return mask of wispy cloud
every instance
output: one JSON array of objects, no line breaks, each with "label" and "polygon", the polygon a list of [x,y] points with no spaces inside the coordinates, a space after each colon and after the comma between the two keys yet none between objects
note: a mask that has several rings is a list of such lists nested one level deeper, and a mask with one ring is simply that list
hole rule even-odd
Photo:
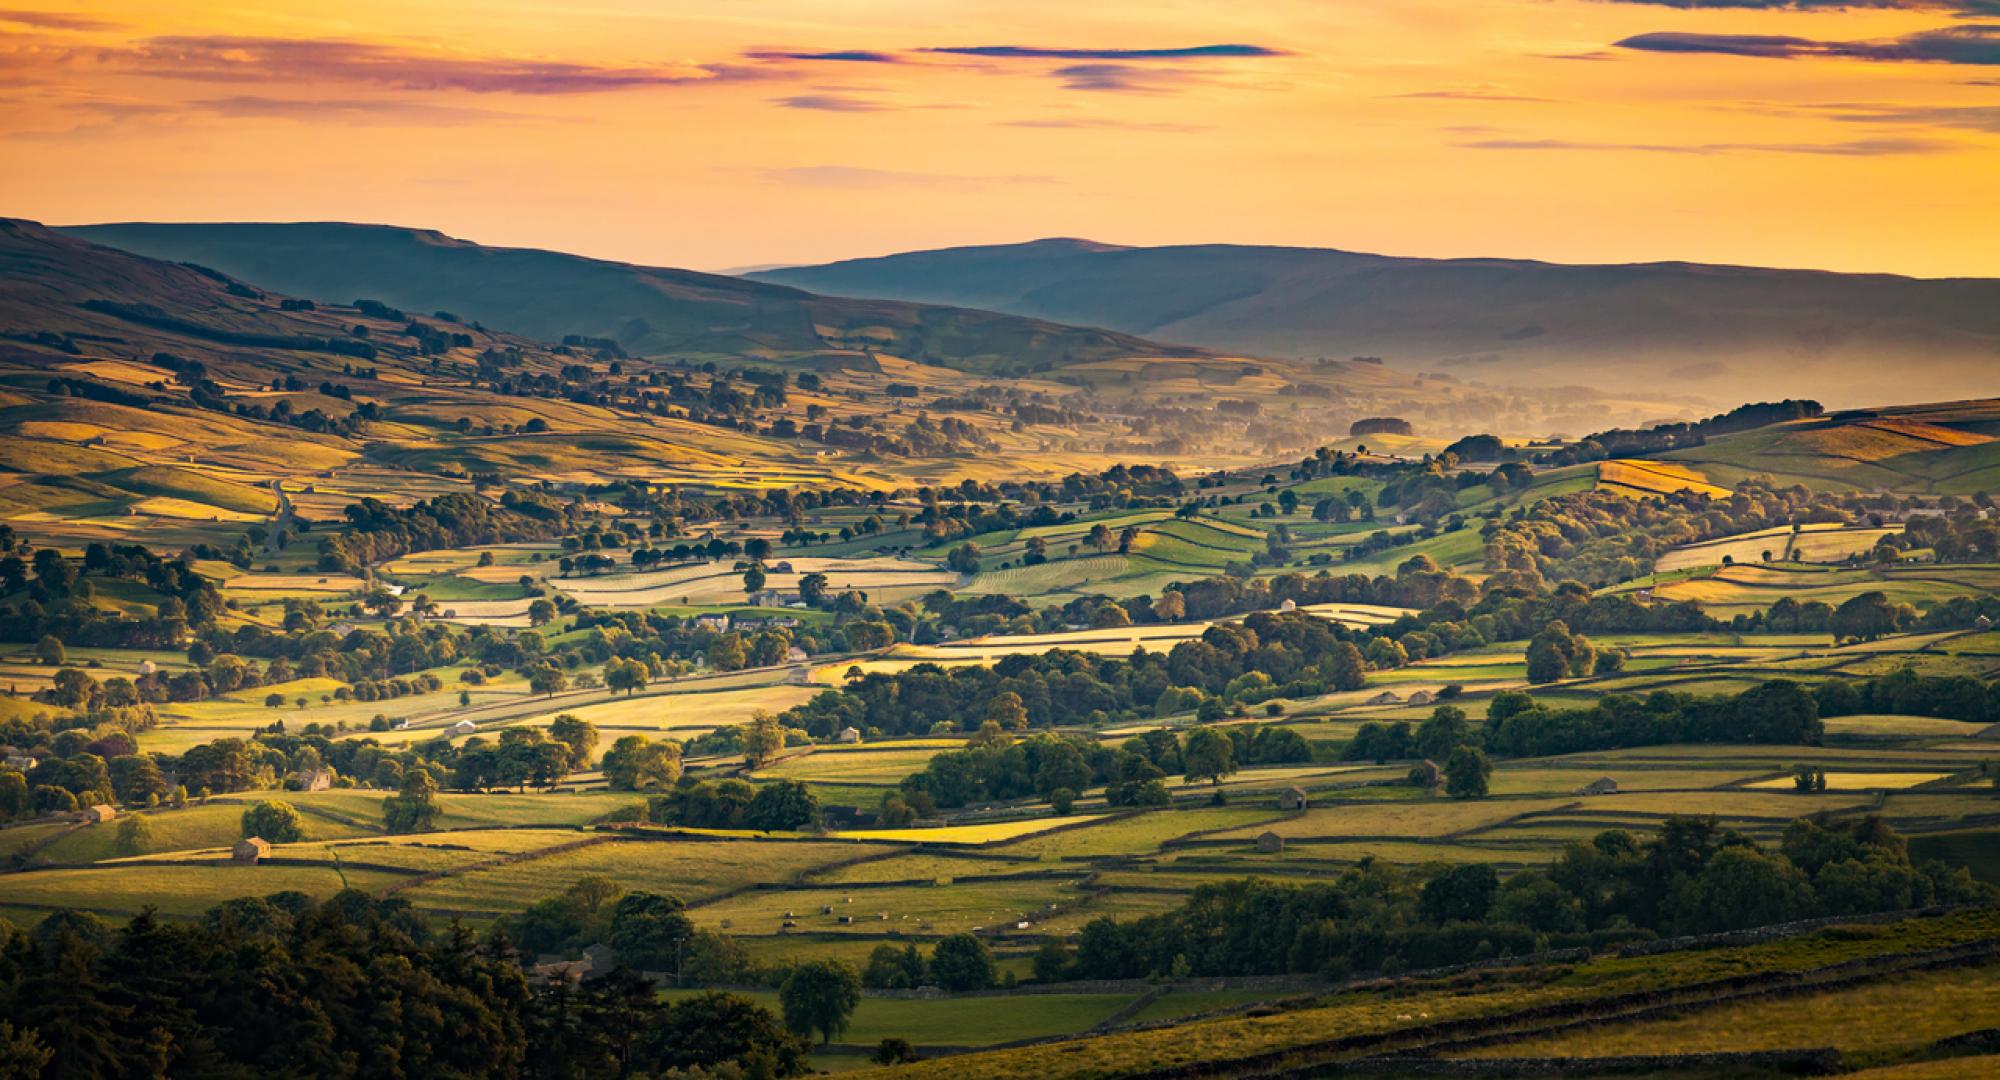
[{"label": "wispy cloud", "polygon": [[874,101],[841,94],[825,93],[808,93],[774,99],[774,103],[786,108],[819,111],[856,113],[882,111],[887,107]]},{"label": "wispy cloud", "polygon": [[1837,103],[1821,107],[1835,119],[1843,122],[1874,124],[1899,124],[2000,133],[2000,105],[1982,106],[1910,106],[1906,105]]},{"label": "wispy cloud", "polygon": [[84,32],[117,29],[123,24],[101,19],[61,12],[52,12],[16,9],[0,9],[0,22],[34,27],[40,29]]},{"label": "wispy cloud", "polygon": [[1152,67],[1117,63],[1087,63],[1058,67],[1053,73],[1067,90],[1138,93],[1157,93],[1172,89],[1191,80],[1192,74],[1181,69]]},{"label": "wispy cloud", "polygon": [[793,185],[849,189],[920,188],[954,190],[975,190],[992,186],[1060,183],[1057,178],[1045,175],[963,175],[902,171],[838,165],[817,165],[760,170],[763,177],[772,182]]},{"label": "wispy cloud", "polygon": [[892,52],[862,49],[821,51],[799,50],[762,49],[749,51],[743,54],[748,59],[771,61],[858,63],[894,64],[906,62],[905,58]]},{"label": "wispy cloud", "polygon": [[1457,143],[1458,148],[1479,150],[1650,153],[1682,155],[1711,155],[1749,153],[1799,154],[1846,157],[1865,157],[1939,153],[1958,149],[1958,144],[1921,138],[1871,138],[1828,143],[1781,143],[1721,142],[1690,144],[1579,141],[1563,139],[1494,138]]},{"label": "wispy cloud", "polygon": [[1391,96],[1398,99],[1433,99],[1457,101],[1509,102],[1529,103],[1550,102],[1550,98],[1521,94],[1496,86],[1482,86],[1401,93]]},{"label": "wispy cloud", "polygon": [[773,77],[767,70],[726,64],[620,65],[518,57],[448,55],[396,45],[345,40],[226,36],[173,36],[151,38],[128,47],[96,50],[92,54],[99,62],[149,76],[213,83],[326,83],[368,85],[402,90],[559,95],[687,85]]},{"label": "wispy cloud", "polygon": [[1006,45],[929,47],[920,52],[998,59],[1038,59],[1132,61],[1137,60],[1272,57],[1290,55],[1283,49],[1249,44],[1211,44],[1194,46],[1162,48],[1073,48]]},{"label": "wispy cloud", "polygon": [[1923,11],[1942,11],[1970,15],[2000,14],[2000,0],[1606,0],[1606,2],[1696,10],[1830,11],[1868,9]]},{"label": "wispy cloud", "polygon": [[1790,36],[1664,32],[1641,34],[1615,43],[1625,49],[1668,54],[1714,54],[1769,59],[1837,58],[1889,62],[1913,62],[1967,65],[2000,65],[2000,24],[1972,24],[1913,33],[1899,38],[1868,41],[1829,41]]},{"label": "wispy cloud", "polygon": [[1073,130],[1115,130],[1139,132],[1177,133],[1191,133],[1212,130],[1209,126],[1169,122],[1130,121],[1107,118],[1075,118],[1044,118],[1024,119],[1001,122],[998,126],[1029,129]]}]

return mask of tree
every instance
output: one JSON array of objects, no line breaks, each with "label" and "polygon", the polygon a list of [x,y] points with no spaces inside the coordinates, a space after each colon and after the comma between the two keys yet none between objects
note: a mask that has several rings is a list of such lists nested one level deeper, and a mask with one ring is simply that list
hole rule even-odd
[{"label": "tree", "polygon": [[812,572],[804,575],[799,579],[798,586],[801,600],[811,607],[818,607],[827,594],[829,579],[826,574],[819,572]]},{"label": "tree", "polygon": [[1782,857],[1768,854],[1750,847],[1730,846],[1717,851],[1697,876],[1676,919],[1677,930],[1684,933],[1709,933],[1775,924],[1803,918],[1812,912],[1816,897],[1803,872]]},{"label": "tree", "polygon": [[745,824],[754,829],[778,831],[799,829],[815,821],[819,813],[819,803],[811,788],[801,781],[788,780],[762,785],[745,812]]},{"label": "tree", "polygon": [[534,668],[529,675],[529,682],[532,692],[549,697],[567,688],[569,681],[566,673],[560,668],[551,663],[546,663]]},{"label": "tree", "polygon": [[51,634],[42,636],[36,647],[36,655],[39,662],[49,666],[60,666],[66,662],[66,652],[63,641]]},{"label": "tree", "polygon": [[546,598],[535,598],[528,607],[528,617],[531,626],[538,627],[546,625],[555,619],[556,609],[554,604]]},{"label": "tree", "polygon": [[753,712],[752,722],[744,728],[745,763],[752,769],[758,768],[774,758],[783,750],[785,743],[783,730],[776,716],[765,710],[760,709]]},{"label": "tree", "polygon": [[873,1063],[888,1066],[910,1063],[920,1060],[913,1046],[907,1039],[893,1036],[883,1038],[878,1044],[870,1059]]},{"label": "tree", "polygon": [[1850,598],[1836,608],[1831,621],[1830,628],[1836,640],[1853,640],[1868,641],[1894,633],[1896,629],[1896,611],[1883,591],[1870,591]]},{"label": "tree", "polygon": [[752,562],[743,573],[743,590],[746,595],[755,595],[763,590],[767,582],[767,575],[761,563]]},{"label": "tree", "polygon": [[640,661],[614,657],[604,665],[602,676],[605,687],[613,692],[624,691],[629,695],[646,686],[650,675],[647,665]]},{"label": "tree", "polygon": [[984,719],[998,724],[1003,730],[1018,731],[1026,728],[1029,723],[1029,715],[1020,695],[1012,691],[1004,691],[990,700],[985,711]]},{"label": "tree", "polygon": [[1101,554],[1111,548],[1115,542],[1108,528],[1103,523],[1097,523],[1092,526],[1086,535],[1085,542]]},{"label": "tree", "polygon": [[571,769],[576,770],[585,767],[599,740],[599,733],[593,724],[574,715],[565,713],[555,717],[548,731],[552,739],[568,748]]},{"label": "tree", "polygon": [[695,932],[683,902],[678,898],[650,892],[632,892],[620,898],[613,909],[607,942],[616,952],[620,963],[640,971],[678,971],[681,950]]},{"label": "tree", "polygon": [[1222,778],[1237,771],[1233,742],[1218,730],[1208,727],[1197,727],[1188,733],[1181,750],[1185,776],[1190,783],[1207,778],[1218,787]]},{"label": "tree", "polygon": [[[1039,747],[1040,762],[1034,776],[1035,791],[1040,796],[1053,802],[1058,792],[1068,792],[1072,802],[1076,792],[1089,787],[1092,777],[1092,770],[1079,748],[1066,740],[1056,740],[1043,736],[1034,741]],[[1067,812],[1067,808],[1059,808],[1059,812]]]},{"label": "tree", "polygon": [[303,818],[292,804],[280,801],[267,800],[255,803],[245,810],[241,819],[242,836],[247,837],[260,837],[273,843],[286,843],[295,842],[303,838]]},{"label": "tree", "polygon": [[405,772],[399,794],[384,799],[384,821],[386,830],[391,833],[412,833],[430,830],[440,810],[437,799],[438,786],[428,770],[422,767],[412,767]]},{"label": "tree", "polygon": [[1467,742],[1469,729],[1465,712],[1453,706],[1438,706],[1429,717],[1416,730],[1414,747],[1420,757],[1434,761],[1443,760],[1457,747]]},{"label": "tree", "polygon": [[794,1033],[808,1038],[817,1033],[826,1044],[846,1030],[851,1015],[861,998],[860,982],[854,971],[845,964],[830,960],[804,962],[792,970],[780,988],[779,997],[785,1024]]},{"label": "tree", "polygon": [[[113,849],[121,856],[138,856],[146,853],[152,840],[151,824],[146,817],[135,813],[120,817]],[[0,1070],[0,1076],[4,1076],[4,1070]]]},{"label": "tree", "polygon": [[881,943],[872,950],[861,976],[863,986],[874,989],[912,989],[924,984],[926,977],[926,964],[914,944],[906,944],[901,948],[889,943]]},{"label": "tree", "polygon": [[620,737],[604,755],[601,764],[608,786],[615,790],[638,791],[669,788],[679,780],[683,771],[681,746],[672,740],[654,741],[643,735],[634,734]]},{"label": "tree", "polygon": [[1178,590],[1169,590],[1164,592],[1152,603],[1151,608],[1154,617],[1164,622],[1176,622],[1186,616],[1185,596]]},{"label": "tree", "polygon": [[988,989],[997,984],[996,964],[990,951],[980,939],[969,933],[948,935],[939,941],[933,952],[930,963],[930,980],[944,989],[955,992]]},{"label": "tree", "polygon": [[1481,749],[1468,745],[1461,745],[1452,751],[1444,765],[1446,793],[1454,798],[1477,798],[1487,796],[1492,768],[1490,761]]},{"label": "tree", "polygon": [[968,542],[958,545],[949,552],[946,562],[948,568],[962,575],[972,575],[979,572],[981,553],[976,544]]},{"label": "tree", "polygon": [[804,1045],[783,1028],[769,1010],[740,995],[711,991],[676,1001],[644,1036],[644,1049],[656,1072],[683,1071],[675,1075],[725,1075],[718,1065],[733,1065],[740,1076],[792,1076],[804,1071]]}]

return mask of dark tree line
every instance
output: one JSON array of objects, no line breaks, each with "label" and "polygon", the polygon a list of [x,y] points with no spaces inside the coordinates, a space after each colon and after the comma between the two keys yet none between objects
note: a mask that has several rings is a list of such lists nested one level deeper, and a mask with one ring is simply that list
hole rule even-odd
[{"label": "dark tree line", "polygon": [[[609,1078],[730,1065],[769,1076],[800,1073],[803,1047],[768,1011],[742,998],[713,993],[665,1004],[651,982],[623,969],[577,988],[561,982],[538,988],[529,983],[504,932],[478,939],[460,926],[436,932],[405,903],[348,890],[320,904],[297,892],[231,900],[189,924],[168,923],[147,911],[116,931],[86,912],[57,911],[29,932],[0,925],[0,1012],[11,1024],[10,1064],[52,1080],[88,1080],[133,1076],[305,1076]],[[626,920],[636,932],[649,904],[669,924],[673,906],[639,898]]]},{"label": "dark tree line", "polygon": [[1877,817],[1841,822],[1802,819],[1791,824],[1777,850],[1769,850],[1709,819],[1671,819],[1649,838],[1616,829],[1568,846],[1552,866],[1505,878],[1484,863],[1415,870],[1372,861],[1332,882],[1297,885],[1251,879],[1201,885],[1178,910],[1122,922],[1107,916],[1087,924],[1073,953],[1060,944],[1046,947],[1035,968],[1043,978],[1122,979],[1162,975],[1225,976],[1316,973],[1332,976],[1429,968],[1575,945],[1602,947],[1660,936],[1728,931],[1819,916],[1841,916],[1990,899],[1996,890],[1973,880],[1965,869],[1911,861],[1904,840]]}]

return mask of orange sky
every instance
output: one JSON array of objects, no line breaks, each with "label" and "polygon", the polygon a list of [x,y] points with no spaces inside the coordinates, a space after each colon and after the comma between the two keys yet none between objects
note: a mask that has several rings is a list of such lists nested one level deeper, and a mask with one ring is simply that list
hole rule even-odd
[{"label": "orange sky", "polygon": [[1859,9],[1831,9],[1821,0],[1674,0],[1003,0],[398,0],[54,3],[0,0],[0,213],[46,221],[343,219],[427,226],[486,243],[534,245],[644,262],[710,269],[1068,234],[1124,243],[1231,242],[1312,245],[1419,255],[1505,255],[1577,262],[1682,259],[1943,275],[2000,273],[2000,0],[1851,0]]}]

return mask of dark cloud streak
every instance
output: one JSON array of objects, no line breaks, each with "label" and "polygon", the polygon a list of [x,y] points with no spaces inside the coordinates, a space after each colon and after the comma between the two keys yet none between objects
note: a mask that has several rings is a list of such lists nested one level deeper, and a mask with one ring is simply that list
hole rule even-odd
[{"label": "dark cloud streak", "polygon": [[1899,38],[1871,41],[1828,41],[1789,36],[1662,32],[1637,35],[1617,42],[1617,47],[1638,51],[1672,54],[1713,54],[1766,59],[1840,58],[1882,62],[1935,63],[1980,66],[2000,65],[2000,24],[1970,24],[1914,33]]}]

